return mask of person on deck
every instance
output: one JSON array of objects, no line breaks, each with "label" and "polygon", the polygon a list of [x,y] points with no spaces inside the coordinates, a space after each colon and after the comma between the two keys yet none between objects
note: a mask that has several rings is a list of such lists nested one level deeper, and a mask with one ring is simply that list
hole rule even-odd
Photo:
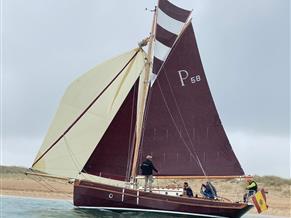
[{"label": "person on deck", "polygon": [[208,181],[207,180],[206,184],[202,184],[201,187],[200,191],[203,196],[210,199],[217,199],[217,192],[215,187]]},{"label": "person on deck", "polygon": [[152,162],[152,156],[147,154],[146,159],[142,164],[141,167],[142,175],[144,175],[145,179],[144,191],[148,190],[147,189],[147,185],[149,188],[150,193],[152,191],[153,175],[153,170],[158,173],[158,171],[154,166]]},{"label": "person on deck", "polygon": [[247,181],[248,184],[246,188],[246,192],[243,197],[243,199],[244,203],[248,203],[248,201],[249,197],[250,197],[256,193],[258,189],[257,183],[252,179],[250,178],[248,178]]},{"label": "person on deck", "polygon": [[183,195],[181,196],[193,197],[193,192],[191,188],[190,187],[187,182],[184,182],[183,193]]}]

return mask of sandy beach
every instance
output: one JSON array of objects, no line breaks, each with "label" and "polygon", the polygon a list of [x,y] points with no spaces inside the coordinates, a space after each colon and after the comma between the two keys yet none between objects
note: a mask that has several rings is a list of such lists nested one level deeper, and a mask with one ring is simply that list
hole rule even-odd
[{"label": "sandy beach", "polygon": [[[6,173],[1,172],[1,195],[42,198],[72,200],[73,185],[64,180],[53,179],[29,175],[27,176],[23,173]],[[262,182],[258,182],[259,187],[263,187],[268,191],[267,198],[267,202],[269,207],[268,211],[264,212],[261,216],[268,215],[291,217],[291,195],[290,197],[291,188],[290,184],[278,184],[274,185],[262,184]],[[227,180],[223,181],[213,181],[218,191],[219,195],[234,201],[241,200],[244,190],[245,185],[244,181],[229,181]],[[176,187],[183,184],[183,181],[174,180],[160,181],[155,181],[155,185],[161,187],[171,186]],[[196,180],[194,181],[188,181],[194,192],[198,194],[202,180]],[[257,214],[256,209],[252,209],[250,213]]]},{"label": "sandy beach", "polygon": [[59,199],[72,200],[72,194],[73,186],[70,184],[64,182],[66,181],[56,181],[48,180],[42,181],[34,179],[28,178],[24,179],[12,178],[1,178],[1,195],[7,195],[16,196],[29,197],[44,198],[55,199]]}]

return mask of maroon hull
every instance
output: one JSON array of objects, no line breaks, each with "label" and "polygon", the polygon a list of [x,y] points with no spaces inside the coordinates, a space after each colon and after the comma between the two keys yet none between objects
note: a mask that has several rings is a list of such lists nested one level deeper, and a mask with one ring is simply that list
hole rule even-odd
[{"label": "maroon hull", "polygon": [[128,189],[85,181],[76,181],[74,185],[74,206],[101,207],[112,207],[118,209],[118,208],[139,209],[145,209],[165,211],[178,212],[201,214],[229,217],[233,218],[236,217],[240,217],[249,210],[253,206],[245,204],[215,201],[197,198],[187,198],[164,195]]}]

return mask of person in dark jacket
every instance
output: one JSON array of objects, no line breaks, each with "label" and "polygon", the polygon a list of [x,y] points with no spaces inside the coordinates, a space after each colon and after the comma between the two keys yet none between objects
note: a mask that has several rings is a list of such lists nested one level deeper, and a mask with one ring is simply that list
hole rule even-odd
[{"label": "person in dark jacket", "polygon": [[193,192],[191,188],[190,187],[187,182],[184,182],[183,192],[183,196],[192,197],[193,197]]},{"label": "person in dark jacket", "polygon": [[152,156],[147,154],[146,159],[142,164],[141,167],[142,175],[144,175],[145,179],[144,191],[148,190],[147,189],[147,185],[149,188],[150,193],[152,191],[153,175],[153,169],[155,172],[159,172],[158,171],[154,166],[152,162]]},{"label": "person in dark jacket", "polygon": [[206,184],[202,184],[201,186],[201,190],[200,191],[203,196],[210,199],[217,199],[217,192],[215,187],[208,181],[207,180]]},{"label": "person in dark jacket", "polygon": [[256,193],[258,188],[257,183],[252,179],[248,178],[247,181],[248,184],[246,188],[247,193],[244,194],[243,199],[244,203],[247,203],[249,198],[250,197]]}]

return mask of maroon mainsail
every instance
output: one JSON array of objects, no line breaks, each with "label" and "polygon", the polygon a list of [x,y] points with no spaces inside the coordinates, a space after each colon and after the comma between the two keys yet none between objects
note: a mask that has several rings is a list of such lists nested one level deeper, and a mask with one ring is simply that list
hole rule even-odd
[{"label": "maroon mainsail", "polygon": [[[228,176],[245,175],[232,149],[219,118],[214,102],[211,95],[201,61],[192,25],[191,23],[185,24],[191,12],[180,8],[165,0],[160,0],[158,7],[158,16],[156,28],[156,44],[161,44],[155,48],[153,69],[154,79],[148,97],[143,126],[144,130],[140,147],[139,163],[148,154],[152,154],[160,176]],[[137,81],[122,106],[84,167],[82,171],[94,175],[122,180],[129,180],[132,161],[136,115]],[[176,34],[165,28],[172,28],[164,24],[165,15],[179,23],[182,33]],[[158,51],[165,48],[169,49],[168,53]],[[163,58],[157,54],[165,54]]]},{"label": "maroon mainsail", "polygon": [[156,165],[159,170],[159,175],[172,176],[204,176],[245,175],[231,147],[220,120],[213,100],[208,85],[199,54],[192,25],[188,25],[172,49],[168,57],[160,70],[154,83],[150,91],[144,126],[144,133],[141,148],[140,157],[140,161],[148,154],[152,154]]},{"label": "maroon mainsail", "polygon": [[137,80],[135,84],[132,88],[110,125],[104,134],[102,138],[96,147],[94,151],[85,165],[82,171],[83,172],[93,175],[105,177],[120,180],[128,180],[130,175],[131,162],[133,149],[133,145],[136,116],[136,110],[138,87],[139,80]]}]

